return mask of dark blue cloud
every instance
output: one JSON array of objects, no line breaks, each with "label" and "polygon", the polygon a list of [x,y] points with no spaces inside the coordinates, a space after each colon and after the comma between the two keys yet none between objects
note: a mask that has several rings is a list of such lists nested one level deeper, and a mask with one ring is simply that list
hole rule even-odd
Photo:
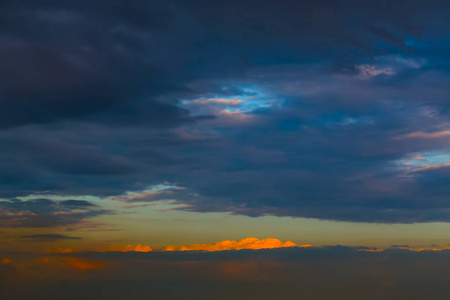
[{"label": "dark blue cloud", "polygon": [[67,206],[80,207],[90,207],[95,206],[95,205],[87,201],[83,200],[65,200],[58,203],[61,205]]},{"label": "dark blue cloud", "polygon": [[[448,136],[426,137],[422,134],[448,131],[450,62],[449,5],[442,1],[328,1],[159,1],[49,1],[26,3],[3,2],[0,29],[0,143],[0,194],[9,198],[46,191],[63,195],[121,196],[128,191],[140,192],[165,181],[185,188],[184,192],[174,194],[175,200],[185,202],[192,211],[223,211],[252,216],[275,215],[364,222],[409,223],[415,222],[448,221],[448,168],[425,168],[450,162]],[[51,224],[79,222],[73,219],[59,219]],[[53,204],[44,206],[42,212],[53,211]],[[80,202],[58,207],[83,206]],[[90,207],[89,215],[100,212]]]},{"label": "dark blue cloud", "polygon": [[[95,205],[85,201],[68,200],[60,202],[50,200],[43,198],[24,201],[16,199],[6,201],[0,201],[0,223],[2,227],[8,228],[31,227],[29,228],[64,227],[68,229],[72,226],[77,226],[91,218],[102,215],[112,213],[109,211],[95,208]],[[45,234],[43,235],[24,236],[30,238],[34,237],[37,238],[54,239],[71,238],[60,235],[51,235]],[[95,227],[95,223],[86,225]]]},{"label": "dark blue cloud", "polygon": [[78,237],[73,237],[65,235],[59,234],[38,234],[36,235],[27,235],[21,236],[21,238],[32,239],[34,239],[40,241],[46,241],[65,240],[78,240],[82,238]]}]

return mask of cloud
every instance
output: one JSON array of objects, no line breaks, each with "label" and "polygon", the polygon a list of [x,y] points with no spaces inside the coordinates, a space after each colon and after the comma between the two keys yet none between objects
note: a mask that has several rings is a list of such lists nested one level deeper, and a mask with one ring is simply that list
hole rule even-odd
[{"label": "cloud", "polygon": [[125,246],[111,245],[107,247],[103,248],[96,249],[96,251],[105,252],[131,252],[129,251],[138,252],[150,252],[154,250],[151,247],[144,245],[139,244],[135,246],[127,245]]},{"label": "cloud", "polygon": [[154,210],[157,211],[162,212],[176,210],[180,210],[187,209],[193,207],[190,205],[184,205],[175,207],[170,208],[160,209]]},{"label": "cloud", "polygon": [[155,206],[160,205],[169,204],[171,203],[146,203],[144,204],[140,204],[130,205],[122,206],[122,208],[127,209],[133,208],[137,208],[151,206]]},{"label": "cloud", "polygon": [[[139,244],[135,246],[129,245],[124,246],[116,245],[112,245],[102,248],[94,249],[94,251],[105,252],[147,252],[156,251],[160,252],[187,251],[201,251],[212,252],[219,251],[240,250],[249,249],[253,250],[270,249],[296,247],[311,247],[311,244],[301,245],[297,245],[290,241],[283,242],[274,238],[263,239],[253,238],[246,238],[239,241],[229,240],[219,241],[213,244],[209,243],[203,244],[193,244],[184,246],[170,245],[160,248],[153,248],[149,246]],[[49,250],[48,253],[72,253],[75,251],[71,249],[60,249],[56,250]]]},{"label": "cloud", "polygon": [[450,131],[448,130],[444,131],[442,131],[430,133],[424,132],[416,132],[401,136],[400,138],[421,138],[428,139],[441,138],[445,137],[450,136]]},{"label": "cloud", "polygon": [[227,240],[218,242],[214,244],[193,244],[186,246],[168,246],[162,249],[165,251],[219,251],[232,250],[251,249],[255,250],[262,249],[268,249],[288,247],[298,247],[295,243],[288,241],[284,243],[277,239],[263,239],[261,240],[257,238],[248,238],[238,241],[233,241]]},{"label": "cloud", "polygon": [[448,169],[450,167],[450,163],[442,163],[444,164],[432,165],[431,165],[424,167],[413,170],[412,172],[423,172],[436,170],[443,169]]},{"label": "cloud", "polygon": [[91,207],[96,206],[96,205],[87,201],[83,200],[66,200],[62,201],[59,201],[60,205],[70,206],[83,207]]},{"label": "cloud", "polygon": [[193,99],[192,104],[198,105],[217,104],[221,105],[234,107],[235,106],[239,106],[243,104],[243,101],[238,99],[231,99],[215,98],[212,98],[208,99],[200,99],[194,100]]},{"label": "cloud", "polygon": [[[150,52],[153,43],[148,40],[151,35],[159,30],[148,23],[142,29],[134,27],[134,20],[125,18],[119,7],[110,15],[96,12],[86,3],[66,6],[54,2],[46,4],[45,9],[38,5],[3,5],[4,10],[10,17],[5,18],[6,22],[15,29],[6,30],[0,46],[2,57],[0,74],[10,74],[7,80],[1,82],[3,104],[0,127],[5,129],[30,124],[47,124],[67,120],[78,120],[91,121],[95,119],[110,123],[121,123],[128,124],[146,121],[150,126],[161,127],[170,127],[195,121],[187,112],[170,103],[163,103],[156,100],[155,96],[164,89],[171,89],[169,81],[161,79],[164,72],[155,61],[162,52],[148,60],[143,57]],[[99,43],[101,37],[100,28],[104,26],[108,27],[105,44]],[[70,38],[65,34],[51,30],[55,23],[65,32],[70,34]],[[146,12],[156,14],[155,8],[146,6]],[[97,1],[94,6],[102,8],[103,2]],[[137,61],[129,61],[130,56],[136,57]],[[126,114],[132,114],[134,118],[129,118]],[[35,38],[29,39],[30,33]],[[85,35],[91,35],[91,40]],[[43,72],[47,76],[40,76]],[[141,102],[142,97],[147,99]]]},{"label": "cloud", "polygon": [[[165,183],[157,185],[151,186],[144,190],[136,192],[132,192],[128,191],[122,195],[118,196],[112,196],[107,198],[109,199],[121,202],[126,202],[130,203],[137,202],[160,201],[165,200],[171,200],[177,197],[185,192],[185,188],[183,187],[167,184],[169,183]],[[154,205],[160,204],[159,202]]]},{"label": "cloud", "polygon": [[83,238],[77,237],[73,237],[65,235],[59,234],[37,234],[35,235],[26,235],[20,236],[23,238],[40,240],[41,241],[46,241],[65,240],[78,240]]},{"label": "cloud", "polygon": [[[448,6],[439,1],[408,3],[346,0],[342,2],[291,1],[281,4],[269,1],[244,0],[237,4],[226,1],[153,1],[151,5],[141,0],[111,4],[103,0],[83,1],[72,3],[49,1],[45,3],[6,3],[2,5],[3,28],[0,43],[0,77],[5,78],[0,84],[0,144],[0,196],[8,199],[48,191],[62,195],[90,195],[129,202],[173,200],[195,212],[226,212],[254,217],[264,215],[302,217],[360,222],[401,223],[450,221],[447,213],[448,183],[444,170],[411,173],[403,161],[414,154],[444,151],[450,144],[446,136],[449,112],[448,91]],[[29,226],[35,212],[24,210],[1,214],[3,226]],[[36,223],[77,223],[82,216],[51,216]],[[157,191],[148,188],[168,181],[186,189]],[[100,210],[90,206],[85,217],[89,219]]]},{"label": "cloud", "polygon": [[60,258],[61,261],[71,267],[78,270],[94,270],[106,267],[108,265],[107,264],[100,262],[91,261],[74,257],[63,257],[65,258]]},{"label": "cloud", "polygon": [[407,245],[398,245],[395,244],[390,246],[392,248],[408,248],[411,246]]},{"label": "cloud", "polygon": [[[90,205],[81,200],[81,208],[78,202],[70,202],[69,206],[66,201],[59,202],[50,200],[43,198],[23,201],[16,199],[5,201],[0,201],[0,223],[2,227],[18,228],[21,227],[42,228],[49,227],[68,227],[81,224],[88,219],[102,215],[111,213],[110,211],[98,209],[94,205]],[[57,234],[45,234],[39,235],[25,236],[31,238],[55,239],[70,238],[65,236]]]},{"label": "cloud", "polygon": [[[373,253],[378,252],[384,252],[389,253],[394,249],[401,249],[409,252],[438,251],[448,251],[450,247],[435,245],[431,245],[428,247],[404,245],[393,245],[385,249],[374,247],[360,246],[344,247],[339,245],[335,246],[328,246],[316,247],[309,244],[298,245],[290,241],[283,242],[274,238],[261,239],[255,238],[246,238],[239,241],[229,240],[224,240],[213,243],[182,245],[170,245],[162,247],[151,247],[147,245],[143,245],[139,244],[135,246],[129,245],[110,245],[105,247],[93,248],[89,248],[82,250],[78,250],[67,248],[51,249],[47,249],[45,253],[56,254],[80,254],[92,252],[110,252],[111,256],[115,252],[140,252],[144,253],[151,252],[159,253],[166,252],[218,252],[237,251],[244,250],[238,253],[245,255],[249,254],[245,250],[265,250],[287,248],[311,248],[315,252],[330,250],[334,251],[339,249],[347,251],[369,252]],[[262,251],[263,256],[266,252]],[[228,254],[223,255],[228,256]]]},{"label": "cloud", "polygon": [[[393,299],[403,298],[418,299],[424,295],[439,298],[447,293],[447,276],[450,251],[426,251],[416,252],[400,249],[391,249],[380,252],[369,252],[343,246],[317,247],[302,248],[295,247],[272,249],[210,252],[187,251],[165,252],[95,252],[59,254],[49,254],[45,256],[15,256],[8,265],[0,265],[0,273],[7,281],[1,281],[3,299],[26,299],[30,292],[38,299],[69,299],[83,296],[84,299],[103,299],[126,298],[131,292],[137,297],[155,297],[163,295],[167,299],[175,299],[181,294],[188,299],[226,299],[230,297],[240,299],[243,295],[247,299],[270,299],[274,296],[286,299],[294,299],[300,295],[311,299],[336,298]],[[97,294],[100,289],[102,295]]]}]

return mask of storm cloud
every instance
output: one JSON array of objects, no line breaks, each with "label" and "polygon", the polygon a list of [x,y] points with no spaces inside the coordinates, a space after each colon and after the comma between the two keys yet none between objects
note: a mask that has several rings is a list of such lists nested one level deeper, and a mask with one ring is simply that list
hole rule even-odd
[{"label": "storm cloud", "polygon": [[[6,199],[46,192],[62,196],[95,196],[113,201],[130,193],[148,197],[126,198],[127,202],[147,202],[170,199],[184,205],[184,210],[200,212],[227,212],[251,216],[274,215],[362,222],[399,223],[450,221],[449,148],[449,131],[450,7],[445,1],[258,1],[254,0],[236,1],[55,1],[26,2],[3,1],[0,7],[0,195]],[[40,200],[5,200],[0,203],[0,225],[8,227],[46,227],[71,225],[109,212],[86,202]],[[156,192],[151,188],[163,184],[183,188]]]}]

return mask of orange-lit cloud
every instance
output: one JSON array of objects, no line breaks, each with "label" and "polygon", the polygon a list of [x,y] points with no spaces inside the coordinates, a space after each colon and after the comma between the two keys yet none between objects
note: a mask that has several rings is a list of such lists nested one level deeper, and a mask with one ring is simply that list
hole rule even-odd
[{"label": "orange-lit cloud", "polygon": [[411,171],[411,173],[413,173],[425,171],[434,170],[444,168],[450,167],[450,163],[442,163],[444,164],[431,165],[427,166]]},{"label": "orange-lit cloud", "polygon": [[420,251],[437,251],[450,250],[450,247],[443,247],[439,248],[433,247],[435,248],[420,248],[414,251],[422,252]]},{"label": "orange-lit cloud", "polygon": [[51,266],[64,267],[62,268],[70,267],[70,268],[82,271],[87,270],[93,270],[103,268],[107,266],[108,264],[104,262],[89,260],[81,258],[75,257],[42,257],[38,259],[40,260],[35,261],[34,264],[42,267],[47,265]]},{"label": "orange-lit cloud", "polygon": [[[45,253],[55,254],[59,253],[64,254],[86,252],[84,251],[105,252],[163,252],[186,251],[200,251],[211,252],[218,251],[241,250],[247,249],[251,250],[270,249],[293,247],[302,248],[312,247],[312,244],[297,245],[290,241],[283,242],[277,239],[270,238],[266,239],[250,238],[246,238],[240,241],[226,240],[214,243],[183,245],[170,245],[160,248],[153,247],[139,244],[135,246],[129,245],[110,245],[106,247],[91,249],[77,250],[64,248],[54,249],[47,249]],[[429,251],[437,251],[450,250],[450,247],[439,247],[421,248],[405,246],[403,247],[395,247],[395,249],[409,250],[414,252]],[[386,251],[386,249],[380,248],[355,248],[355,250],[365,252],[381,252]],[[7,264],[12,262],[6,258],[0,263]]]},{"label": "orange-lit cloud", "polygon": [[11,260],[8,258],[4,258],[3,260],[2,258],[1,264],[6,265],[11,263]]},{"label": "orange-lit cloud", "polygon": [[215,98],[212,98],[208,99],[200,99],[192,101],[193,104],[203,105],[210,104],[218,104],[230,106],[239,106],[243,104],[243,101],[238,99],[233,99]]},{"label": "orange-lit cloud", "polygon": [[[129,245],[110,245],[106,247],[93,249],[89,251],[106,252],[140,252],[163,251],[205,251],[210,252],[214,251],[237,250],[250,249],[254,250],[293,247],[311,247],[311,244],[297,245],[290,241],[283,242],[277,239],[272,238],[264,239],[252,238],[246,238],[239,241],[229,240],[220,241],[212,244],[210,243],[202,244],[180,245],[170,245],[160,248],[153,248],[149,246],[139,244],[135,246]],[[59,248],[55,250],[47,249],[46,253],[70,253],[79,252],[72,249]]]},{"label": "orange-lit cloud", "polygon": [[429,133],[425,132],[415,132],[405,135],[400,136],[399,138],[420,138],[429,139],[440,138],[450,136],[450,130],[446,130],[446,131],[433,132]]},{"label": "orange-lit cloud", "polygon": [[279,241],[281,240],[271,238],[267,239],[247,238],[239,241],[234,241],[230,240],[220,241],[214,244],[206,243],[208,244],[192,244],[188,246],[178,246],[170,245],[164,248],[163,247],[163,251],[214,251],[235,250],[250,249],[254,250],[263,249],[268,249],[290,247],[308,247],[312,245],[306,245],[298,246],[294,243],[290,241],[285,242]]},{"label": "orange-lit cloud", "polygon": [[220,116],[228,118],[232,118],[235,121],[245,121],[247,120],[252,117],[246,113],[250,112],[245,110],[236,111],[225,109],[224,109],[219,112],[219,114]]},{"label": "orange-lit cloud", "polygon": [[78,270],[91,270],[103,268],[107,266],[107,264],[102,262],[92,261],[91,261],[84,259],[73,257],[62,257],[60,258],[59,258],[62,262],[68,265],[68,266]]}]

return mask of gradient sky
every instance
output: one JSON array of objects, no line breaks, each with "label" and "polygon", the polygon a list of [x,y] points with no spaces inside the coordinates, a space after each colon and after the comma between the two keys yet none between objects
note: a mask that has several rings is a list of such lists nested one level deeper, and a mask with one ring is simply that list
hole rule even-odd
[{"label": "gradient sky", "polygon": [[256,237],[260,239],[272,238],[317,246],[338,245],[388,248],[394,245],[415,250],[422,248],[448,248],[450,242],[450,4],[444,0],[416,1],[368,0],[316,1],[222,0],[76,0],[5,1],[0,2],[0,248],[7,266],[13,255],[35,254],[59,248],[88,251],[120,245],[145,245],[162,249],[168,245],[186,245]]}]

